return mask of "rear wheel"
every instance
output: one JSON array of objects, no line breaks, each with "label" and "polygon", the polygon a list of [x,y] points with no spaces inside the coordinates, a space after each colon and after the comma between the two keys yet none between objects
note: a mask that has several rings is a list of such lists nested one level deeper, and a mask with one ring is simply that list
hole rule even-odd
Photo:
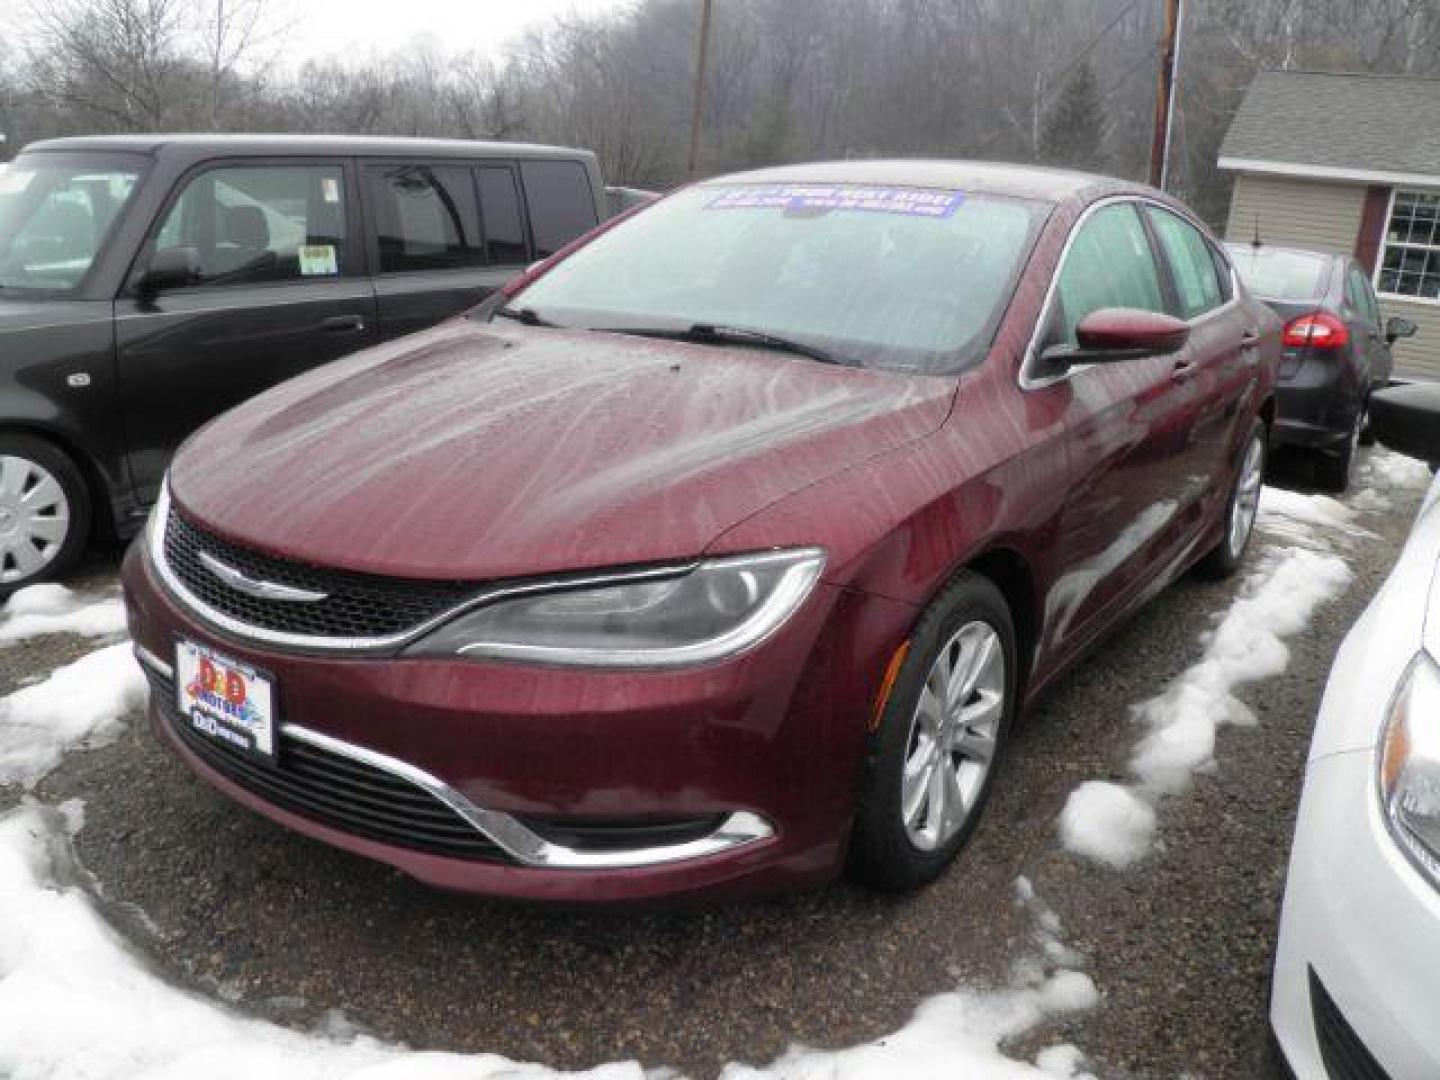
[{"label": "rear wheel", "polygon": [[1318,453],[1314,465],[1317,484],[1326,490],[1336,494],[1344,493],[1349,487],[1352,469],[1367,423],[1367,407],[1362,404],[1342,447],[1338,451]]},{"label": "rear wheel", "polygon": [[57,576],[71,566],[83,551],[90,528],[91,506],[85,481],[75,463],[62,451],[40,438],[18,434],[0,434],[0,596],[6,596],[22,587]]},{"label": "rear wheel", "polygon": [[947,587],[920,619],[871,744],[858,802],[850,859],[851,875],[874,887],[896,891],[916,888],[939,875],[969,838],[978,823],[1016,706],[1017,671],[1015,634],[1011,614],[1001,592],[986,578],[966,571]]},{"label": "rear wheel", "polygon": [[1226,514],[1225,531],[1220,543],[1203,559],[1198,568],[1203,575],[1215,578],[1229,577],[1239,569],[1251,537],[1257,515],[1267,456],[1267,430],[1263,422],[1256,420],[1242,452],[1241,463],[1232,488]]}]

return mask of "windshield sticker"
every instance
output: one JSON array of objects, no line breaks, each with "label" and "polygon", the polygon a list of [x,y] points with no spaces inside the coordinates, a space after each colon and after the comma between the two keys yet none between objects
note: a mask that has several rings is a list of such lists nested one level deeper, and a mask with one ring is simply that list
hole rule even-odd
[{"label": "windshield sticker", "polygon": [[18,194],[24,191],[36,174],[34,170],[30,170],[11,168],[0,168],[0,194]]},{"label": "windshield sticker", "polygon": [[961,192],[945,190],[877,187],[866,185],[768,185],[733,189],[723,193],[707,204],[707,209],[780,209],[788,211],[823,211],[844,210],[876,212],[931,218],[949,218],[963,204],[964,196]]},{"label": "windshield sticker", "polygon": [[340,200],[340,191],[338,179],[332,176],[325,176],[321,178],[323,201],[328,204],[338,204]]},{"label": "windshield sticker", "polygon": [[300,272],[302,276],[332,276],[338,274],[338,261],[334,245],[305,245],[298,248]]}]

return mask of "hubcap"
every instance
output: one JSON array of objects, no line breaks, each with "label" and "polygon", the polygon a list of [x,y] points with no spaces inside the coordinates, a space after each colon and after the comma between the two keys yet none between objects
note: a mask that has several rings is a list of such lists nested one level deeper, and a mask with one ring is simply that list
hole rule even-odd
[{"label": "hubcap", "polygon": [[916,848],[929,852],[942,846],[956,835],[973,811],[992,766],[1005,707],[1005,656],[996,631],[985,622],[971,622],[960,628],[941,649],[928,674],[912,718],[901,786],[901,814],[907,835]]},{"label": "hubcap", "polygon": [[1231,508],[1228,544],[1232,556],[1238,556],[1244,549],[1250,535],[1257,514],[1263,478],[1264,445],[1260,437],[1255,437],[1247,449],[1237,482]]},{"label": "hubcap", "polygon": [[0,456],[0,582],[11,583],[27,579],[38,573],[59,553],[69,529],[70,507],[59,481],[43,466],[24,458],[13,456]]}]

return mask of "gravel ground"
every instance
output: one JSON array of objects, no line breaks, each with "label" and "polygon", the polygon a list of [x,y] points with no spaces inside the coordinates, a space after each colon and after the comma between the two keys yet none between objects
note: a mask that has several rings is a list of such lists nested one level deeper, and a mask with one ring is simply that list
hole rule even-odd
[{"label": "gravel ground", "polygon": [[[88,810],[77,848],[106,910],[140,950],[171,977],[268,1017],[305,1027],[332,1019],[334,1009],[359,1028],[418,1048],[485,1051],[572,1068],[625,1057],[709,1077],[726,1061],[766,1062],[794,1042],[835,1048],[881,1036],[901,1025],[924,997],[958,984],[1003,984],[1016,957],[1033,953],[1033,917],[1014,902],[1016,876],[1025,873],[1064,922],[1063,939],[1083,954],[1104,998],[1099,1008],[1031,1034],[1022,1050],[1073,1039],[1104,1076],[1269,1077],[1264,994],[1278,901],[1310,728],[1332,654],[1344,632],[1387,573],[1412,519],[1419,492],[1396,496],[1394,512],[1363,519],[1380,538],[1340,548],[1357,578],[1291,645],[1293,659],[1285,675],[1239,692],[1261,721],[1258,729],[1221,729],[1216,772],[1161,807],[1163,851],[1128,873],[1102,871],[1059,850],[1053,823],[1071,788],[1085,779],[1122,778],[1135,734],[1128,707],[1155,694],[1201,655],[1201,636],[1236,593],[1236,583],[1178,582],[1111,638],[1019,725],[985,821],[970,847],[941,882],[913,897],[882,897],[843,884],[812,894],[713,910],[606,915],[505,905],[427,890],[392,871],[290,834],[220,799],[158,747],[138,717],[111,747],[73,755],[37,792],[47,800],[81,796]],[[0,680],[7,691],[94,647],[76,639],[48,638],[0,651]],[[75,584],[95,584],[113,571],[113,555],[88,569]]]}]

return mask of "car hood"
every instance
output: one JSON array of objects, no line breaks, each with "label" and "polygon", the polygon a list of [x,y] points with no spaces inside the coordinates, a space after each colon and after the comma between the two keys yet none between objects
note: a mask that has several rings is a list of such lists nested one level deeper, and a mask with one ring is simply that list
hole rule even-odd
[{"label": "car hood", "polygon": [[44,329],[49,327],[109,320],[112,314],[110,302],[63,300],[21,300],[17,294],[0,292],[0,334]]},{"label": "car hood", "polygon": [[183,513],[235,543],[314,564],[408,577],[475,580],[686,558],[702,553],[720,533],[783,496],[878,453],[934,431],[948,415],[955,379],[846,369],[763,350],[691,345],[604,334],[488,325],[461,320],[345,360],[269,391],[204,428],[177,456],[171,473],[171,494]]}]

